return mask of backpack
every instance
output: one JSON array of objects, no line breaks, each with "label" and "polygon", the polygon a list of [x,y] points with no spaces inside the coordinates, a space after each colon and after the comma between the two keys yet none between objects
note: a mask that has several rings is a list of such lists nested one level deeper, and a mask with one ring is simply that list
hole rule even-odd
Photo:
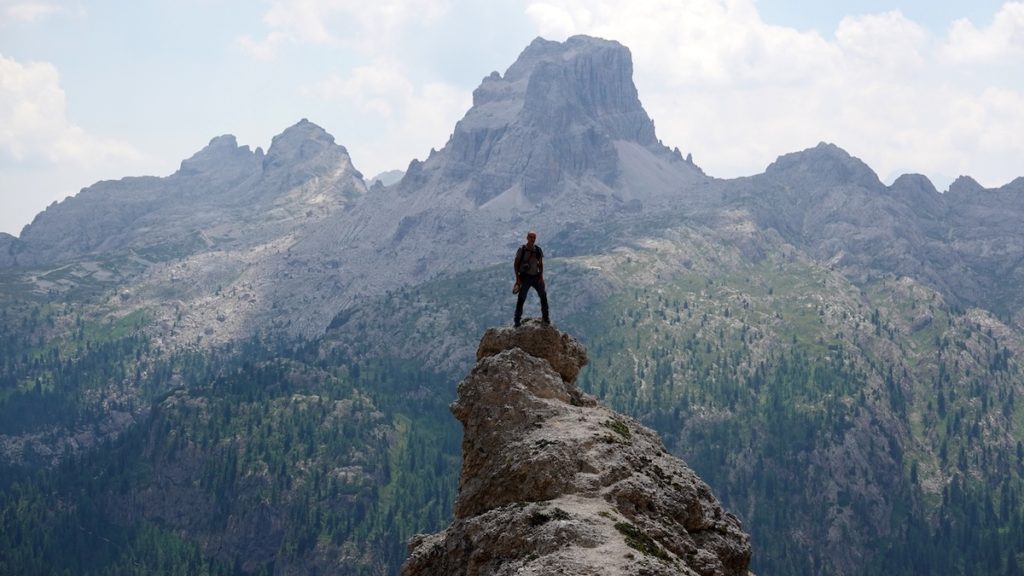
[{"label": "backpack", "polygon": [[535,245],[533,249],[529,249],[524,243],[518,250],[516,259],[518,263],[518,269],[520,274],[525,274],[533,276],[540,274],[540,262],[543,257],[543,252],[539,246]]}]

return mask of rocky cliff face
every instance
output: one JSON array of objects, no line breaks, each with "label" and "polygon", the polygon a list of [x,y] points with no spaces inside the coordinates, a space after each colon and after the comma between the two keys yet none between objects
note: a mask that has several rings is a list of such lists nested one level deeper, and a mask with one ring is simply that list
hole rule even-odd
[{"label": "rocky cliff face", "polygon": [[925,176],[903,174],[890,186],[884,185],[866,164],[833,144],[822,143],[813,148],[781,156],[762,174],[746,179],[720,182],[727,200],[734,208],[751,213],[760,228],[776,230],[790,243],[862,284],[889,275],[909,275],[940,291],[949,300],[963,306],[982,306],[1010,316],[1024,306],[1024,297],[1011,288],[1024,278],[1020,264],[1024,251],[1024,242],[1015,224],[1024,216],[1024,178],[997,189],[985,189],[968,176],[957,179],[946,194],[939,193]]},{"label": "rocky cliff face", "polygon": [[539,230],[542,246],[553,235],[678,203],[699,184],[708,180],[695,165],[656,141],[653,123],[641,106],[633,80],[630,50],[618,43],[579,35],[562,43],[536,39],[504,74],[492,73],[474,93],[474,105],[456,126],[448,143],[423,161],[413,161],[399,184],[372,193],[341,218],[309,232],[292,250],[293,258],[314,262],[328,247],[344,246],[340,277],[345,300],[333,303],[345,308],[366,295],[505,260],[513,255],[528,228]]},{"label": "rocky cliff face", "polygon": [[658,436],[632,419],[606,409],[575,386],[575,376],[587,360],[584,348],[574,339],[550,326],[530,321],[520,328],[496,328],[486,331],[479,348],[477,365],[458,388],[458,398],[450,409],[464,426],[462,471],[452,526],[442,533],[413,538],[403,576],[483,574],[495,575],[632,574],[745,575],[751,555],[749,539],[737,518],[722,508],[709,489],[683,462],[667,453]]},{"label": "rocky cliff face", "polygon": [[352,165],[347,151],[320,127],[304,119],[274,138],[268,153],[238,145],[234,135],[215,136],[206,147],[182,162],[179,170],[167,178],[143,177],[100,182],[40,213],[22,233],[18,249],[11,254],[10,263],[25,266],[51,265],[79,258],[132,253],[148,261],[164,261],[210,250],[248,248],[276,240],[315,220],[336,211],[367,191],[361,175]]},{"label": "rocky cliff face", "polygon": [[414,161],[401,185],[407,193],[425,187],[454,189],[474,206],[522,210],[571,192],[575,186],[588,187],[591,195],[627,201],[621,178],[638,161],[647,162],[671,173],[678,180],[673,187],[637,191],[640,200],[678,191],[679,184],[696,179],[700,170],[660,144],[655,135],[654,125],[642,107],[632,80],[632,62],[629,50],[617,42],[576,35],[563,43],[535,39],[503,76],[494,71],[474,92],[474,106],[457,125],[445,149],[421,163]]},{"label": "rocky cliff face", "polygon": [[20,243],[17,238],[5,233],[0,233],[0,268],[6,268],[14,265],[17,248]]},{"label": "rocky cliff face", "polygon": [[[24,270],[22,280],[37,293],[53,295],[77,291],[96,293],[106,292],[106,311],[120,317],[141,309],[156,320],[158,337],[173,344],[222,342],[246,336],[269,324],[287,324],[292,332],[311,333],[323,328],[324,308],[337,309],[341,296],[332,274],[339,268],[339,252],[345,248],[328,241],[314,246],[306,242],[293,259],[290,249],[313,230],[342,219],[340,215],[368,193],[361,174],[353,165],[346,149],[320,127],[304,119],[275,137],[267,153],[238,145],[234,136],[220,136],[182,163],[179,170],[167,178],[145,177],[100,182],[40,213],[18,238],[0,238],[0,269]],[[40,269],[56,269],[52,276]]]}]

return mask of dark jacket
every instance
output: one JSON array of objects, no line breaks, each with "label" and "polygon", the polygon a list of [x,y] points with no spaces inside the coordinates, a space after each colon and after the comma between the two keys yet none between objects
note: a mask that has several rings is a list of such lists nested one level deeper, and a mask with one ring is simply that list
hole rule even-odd
[{"label": "dark jacket", "polygon": [[525,243],[517,251],[514,262],[515,268],[517,275],[528,275],[535,276],[543,273],[543,252],[540,246],[535,244],[531,250]]}]

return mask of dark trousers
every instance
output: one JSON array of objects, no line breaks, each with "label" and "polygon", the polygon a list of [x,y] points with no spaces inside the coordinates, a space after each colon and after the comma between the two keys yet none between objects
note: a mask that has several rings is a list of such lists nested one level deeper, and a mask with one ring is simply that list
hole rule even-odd
[{"label": "dark trousers", "polygon": [[532,288],[536,291],[540,299],[542,314],[545,320],[549,318],[549,311],[546,290],[538,275],[520,274],[520,289],[517,300],[514,319],[516,325],[520,322],[522,317],[524,304],[526,300],[529,289]]}]

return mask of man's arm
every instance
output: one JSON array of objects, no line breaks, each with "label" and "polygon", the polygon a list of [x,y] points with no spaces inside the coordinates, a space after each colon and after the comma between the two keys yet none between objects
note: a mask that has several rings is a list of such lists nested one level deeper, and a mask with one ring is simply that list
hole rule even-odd
[{"label": "man's arm", "polygon": [[520,280],[520,272],[519,272],[522,253],[523,250],[521,246],[517,251],[513,262],[516,281],[519,282]]}]

